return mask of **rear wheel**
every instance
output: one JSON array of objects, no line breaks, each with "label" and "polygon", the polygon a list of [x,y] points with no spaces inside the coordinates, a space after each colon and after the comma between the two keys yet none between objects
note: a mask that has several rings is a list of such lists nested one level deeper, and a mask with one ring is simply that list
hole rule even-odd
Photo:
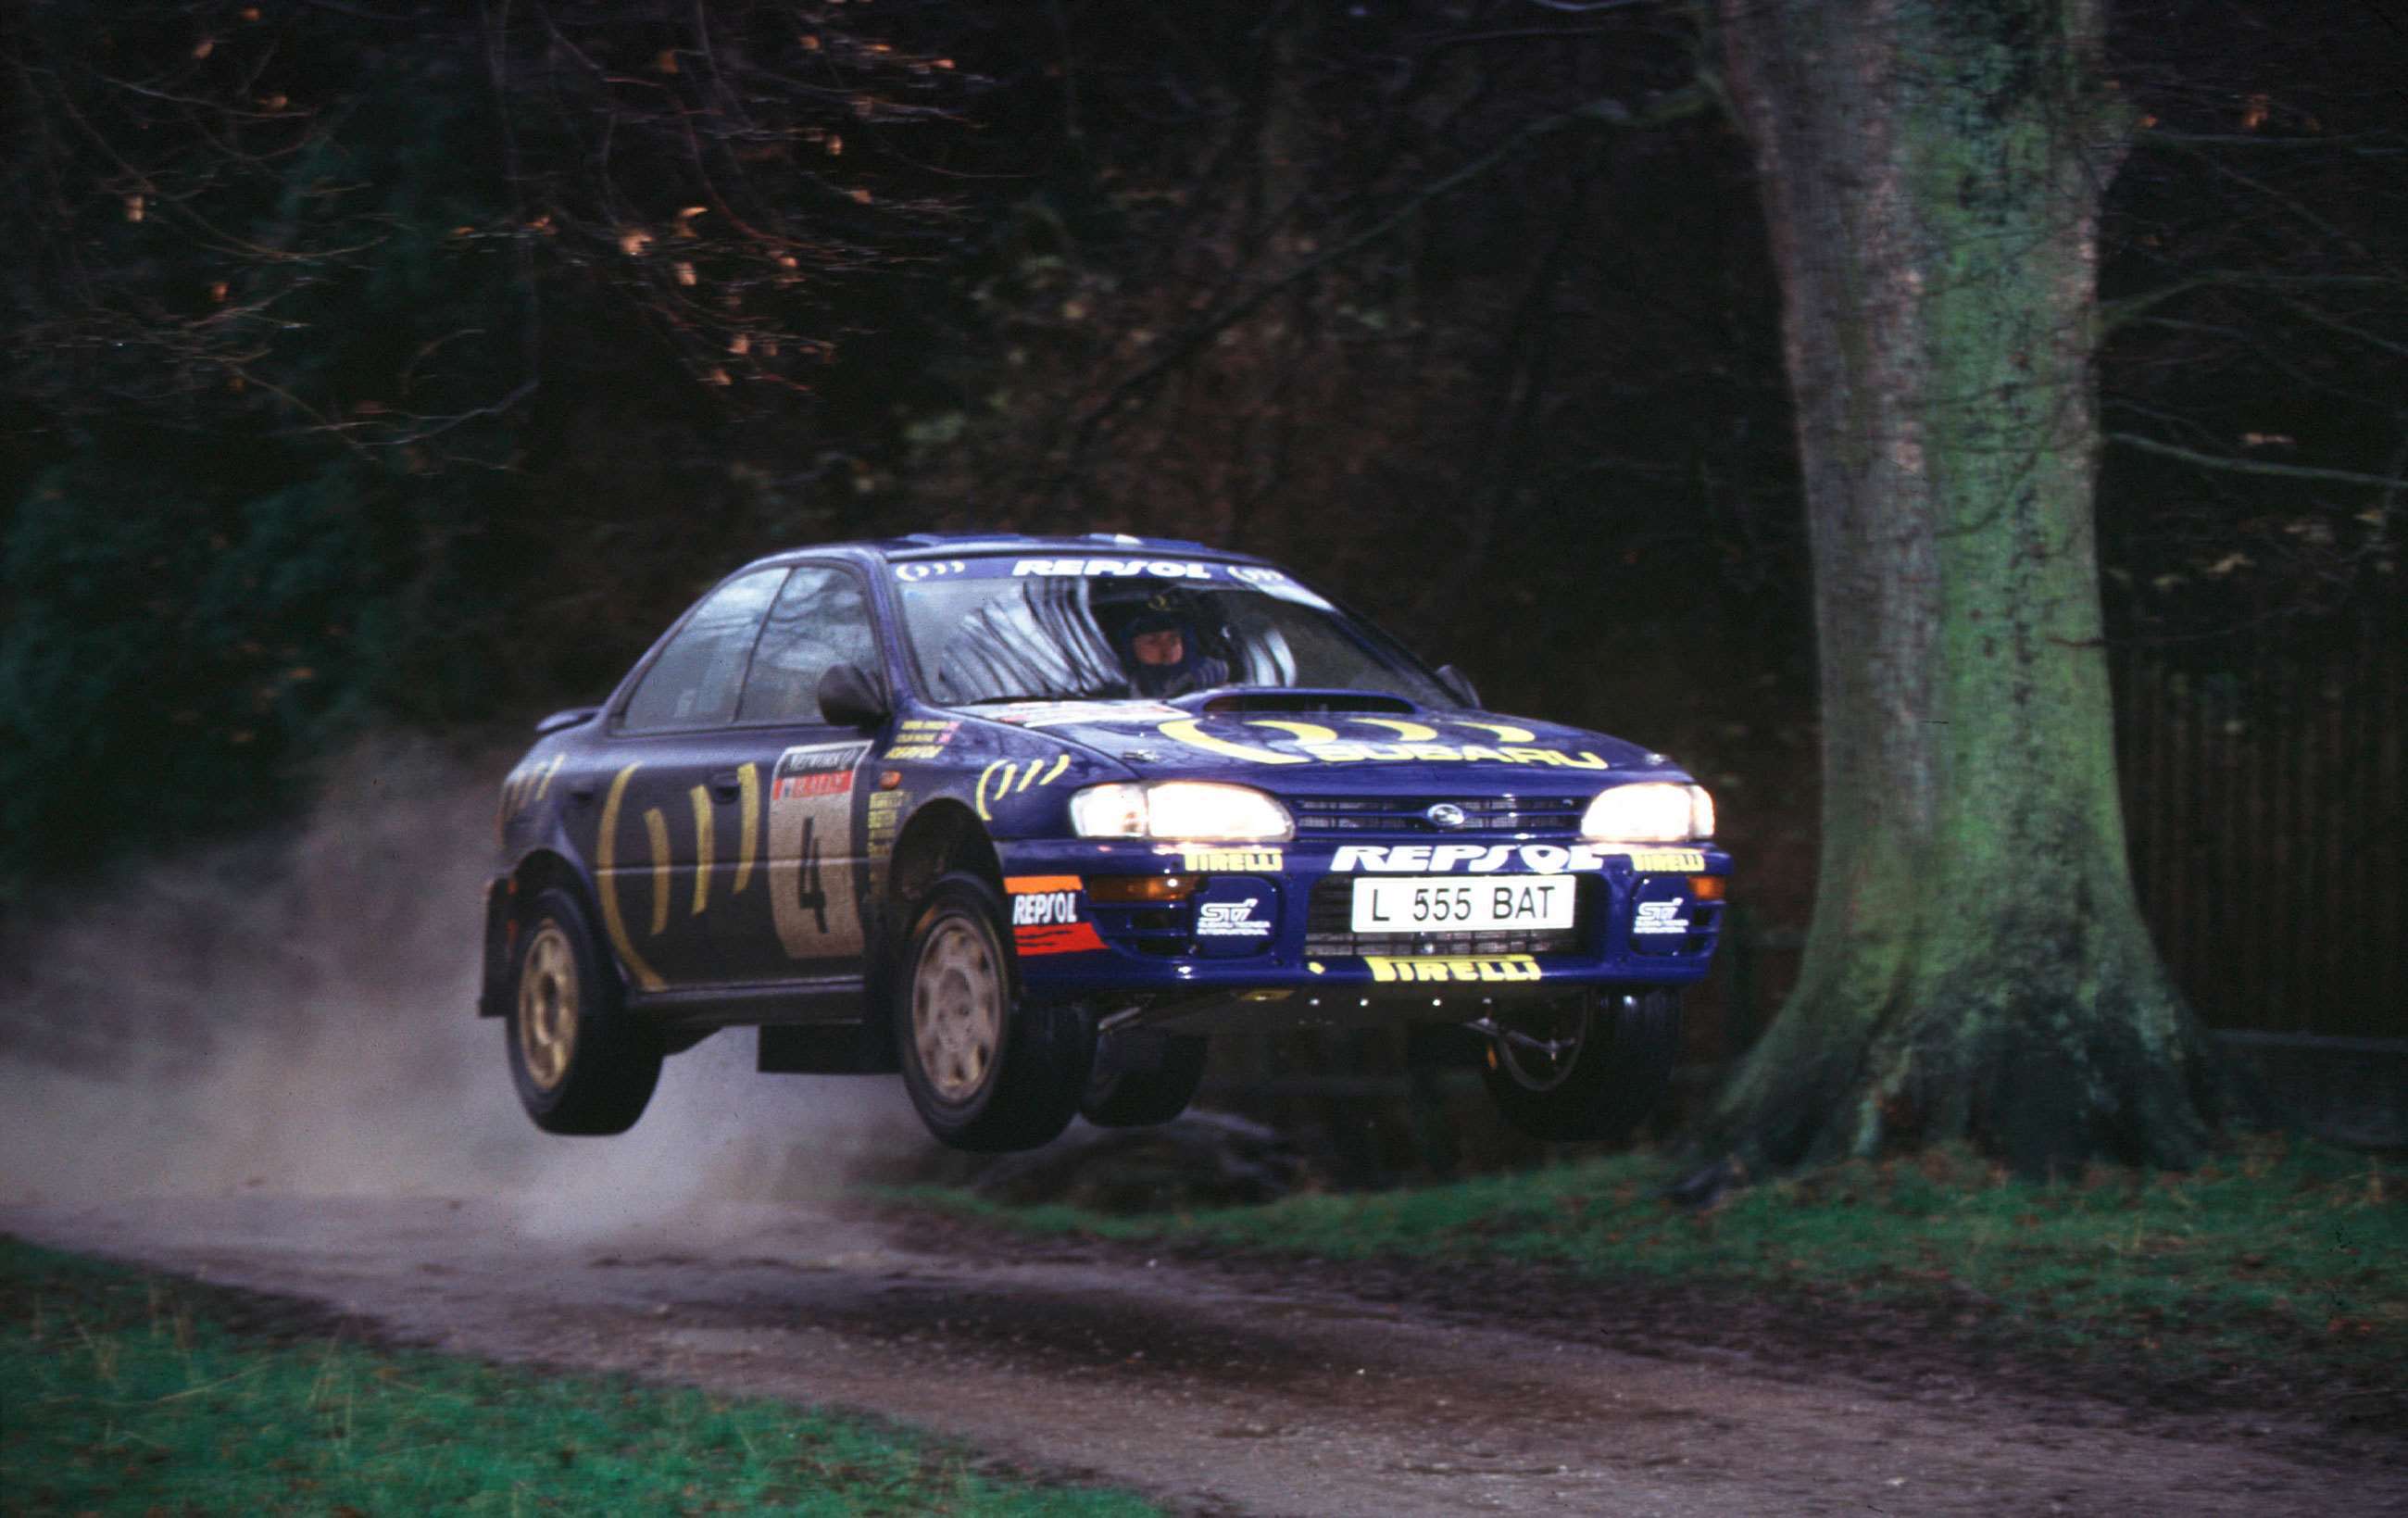
[{"label": "rear wheel", "polygon": [[640,1117],[656,1085],[665,1051],[661,1034],[625,1012],[621,982],[602,955],[577,897],[556,888],[538,895],[532,907],[515,961],[506,1028],[512,1078],[523,1106],[539,1128],[560,1134],[604,1135],[624,1132]]},{"label": "rear wheel", "polygon": [[1092,1024],[1082,1007],[1027,1005],[1018,995],[1000,901],[991,885],[975,875],[955,872],[939,880],[924,900],[896,974],[897,1052],[907,1088],[924,1124],[942,1142],[958,1149],[987,1153],[1035,1148],[1056,1137],[1077,1112],[1095,1048]]},{"label": "rear wheel", "polygon": [[1498,1017],[1483,1065],[1484,1081],[1501,1114],[1520,1131],[1549,1140],[1626,1140],[1659,1101],[1668,1086],[1679,1046],[1679,998],[1675,992],[1660,989],[1569,997]]},{"label": "rear wheel", "polygon": [[1210,1042],[1204,1036],[1167,1038],[1157,1067],[1152,1069],[1098,1071],[1090,1076],[1081,1104],[1081,1113],[1096,1125],[1115,1127],[1160,1124],[1180,1116],[1191,1103],[1203,1079]]}]

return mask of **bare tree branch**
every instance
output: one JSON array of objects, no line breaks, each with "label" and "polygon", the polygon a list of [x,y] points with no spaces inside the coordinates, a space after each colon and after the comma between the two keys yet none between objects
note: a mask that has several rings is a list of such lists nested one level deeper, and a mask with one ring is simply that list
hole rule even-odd
[{"label": "bare tree branch", "polygon": [[2320,480],[2396,490],[2408,485],[2408,479],[2315,466],[2287,465],[2200,452],[2130,433],[2112,432],[2104,435],[2108,440],[2203,467],[2240,473],[2283,478]]},{"label": "bare tree branch", "polygon": [[1077,462],[1103,424],[1218,334],[1248,317],[1283,290],[1379,242],[1435,201],[1513,159],[1530,143],[1570,126],[1592,122],[1648,129],[1714,109],[1714,102],[1703,87],[1691,87],[1658,97],[1636,113],[1619,101],[1605,99],[1526,123],[1490,151],[1427,184],[1371,225],[1228,301],[1170,340],[1156,356],[1117,384],[1080,420],[1063,479],[1076,474]]}]

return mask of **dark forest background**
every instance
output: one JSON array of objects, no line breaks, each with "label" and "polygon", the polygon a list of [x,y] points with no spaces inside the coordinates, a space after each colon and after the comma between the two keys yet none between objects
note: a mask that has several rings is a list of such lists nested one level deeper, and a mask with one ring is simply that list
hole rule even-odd
[{"label": "dark forest background", "polygon": [[[1747,153],[1719,93],[1702,16],[1684,5],[1526,0],[1134,5],[1107,0],[599,1],[36,0],[11,7],[0,204],[7,343],[0,443],[0,906],[120,858],[258,824],[291,809],[322,759],[366,731],[416,730],[488,750],[537,712],[596,697],[676,611],[737,563],[777,547],[925,529],[1138,530],[1242,548],[1281,560],[1477,679],[1490,706],[1593,724],[1670,750],[1713,784],[1762,918],[1802,924],[1812,867],[1816,743],[1803,532],[1769,261]],[[2296,665],[2293,696],[2353,736],[2369,717],[2347,671],[2393,672],[2372,769],[2398,760],[2399,504],[2408,456],[2408,36],[2380,4],[2126,2],[2114,7],[2113,73],[2132,111],[2132,145],[2109,195],[2099,372],[2110,444],[2099,510],[2119,673],[2210,735],[2258,721],[2249,671]],[[2351,797],[2352,860],[2400,874],[2397,764],[2389,788]],[[2174,808],[2154,835],[2262,825]]]}]

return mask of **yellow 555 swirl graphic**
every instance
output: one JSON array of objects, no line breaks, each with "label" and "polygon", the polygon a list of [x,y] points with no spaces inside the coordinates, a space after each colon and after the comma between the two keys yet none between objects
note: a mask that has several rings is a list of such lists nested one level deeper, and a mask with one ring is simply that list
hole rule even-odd
[{"label": "yellow 555 swirl graphic", "polygon": [[[595,855],[595,872],[605,927],[624,964],[642,989],[660,990],[666,982],[638,952],[629,937],[618,899],[614,869],[616,862],[616,836],[620,815],[628,783],[641,764],[631,764],[623,768],[612,780],[600,819]],[[656,858],[656,867],[666,868],[666,858]]]},{"label": "yellow 555 swirl graphic", "polygon": [[1450,717],[1439,719],[1452,725],[1492,735],[1506,747],[1445,743],[1438,727],[1418,721],[1349,713],[1337,721],[1382,729],[1394,737],[1372,740],[1346,738],[1332,724],[1289,719],[1244,718],[1241,726],[1287,735],[1301,752],[1274,749],[1214,735],[1197,718],[1160,722],[1155,731],[1193,750],[1221,757],[1265,765],[1476,761],[1502,764],[1598,769],[1608,767],[1607,760],[1591,752],[1568,752],[1555,748],[1532,747],[1537,738],[1530,729],[1505,723]]},{"label": "yellow 555 swirl graphic", "polygon": [[[635,945],[618,893],[618,836],[630,780],[642,765],[627,765],[613,776],[599,820],[594,853],[595,878],[604,926],[613,947],[639,988],[660,990],[666,983]],[[648,937],[656,937],[667,930],[672,896],[673,858],[667,817],[659,808],[646,809],[643,818],[652,883]],[[738,864],[729,895],[742,895],[754,874],[762,819],[761,786],[756,764],[738,766],[739,823]],[[697,786],[689,791],[696,847],[690,916],[707,911],[716,857],[716,830],[707,789]],[[537,780],[538,797],[559,766],[556,762]]]},{"label": "yellow 555 swirl graphic", "polygon": [[1050,768],[1042,756],[1027,761],[997,761],[988,764],[982,772],[974,789],[974,807],[981,819],[992,820],[989,800],[1036,786],[1048,786],[1058,780],[1069,766],[1070,754],[1064,752],[1056,756]]}]

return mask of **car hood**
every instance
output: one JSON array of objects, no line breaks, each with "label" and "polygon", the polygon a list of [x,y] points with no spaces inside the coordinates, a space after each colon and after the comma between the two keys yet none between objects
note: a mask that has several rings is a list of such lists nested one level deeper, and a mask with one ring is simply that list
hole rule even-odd
[{"label": "car hood", "polygon": [[1591,791],[1612,780],[1677,776],[1679,771],[1663,756],[1607,735],[1522,717],[1470,710],[1347,710],[1218,709],[1143,700],[1092,700],[992,704],[960,709],[959,715],[996,722],[1079,745],[1145,774],[1209,775],[1288,793],[1430,787],[1440,772],[1483,786],[1506,785],[1530,793]]}]

